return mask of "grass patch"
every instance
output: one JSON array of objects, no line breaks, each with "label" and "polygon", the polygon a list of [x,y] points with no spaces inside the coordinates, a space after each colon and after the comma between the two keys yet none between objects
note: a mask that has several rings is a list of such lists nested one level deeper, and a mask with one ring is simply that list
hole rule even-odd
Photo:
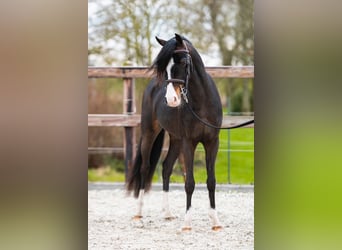
[{"label": "grass patch", "polygon": [[88,169],[88,181],[93,182],[101,181],[110,182],[123,182],[125,181],[125,177],[124,173],[116,171],[117,170],[113,169],[109,166],[105,166],[95,169]]},{"label": "grass patch", "polygon": [[98,168],[94,169],[88,169],[88,181],[94,182],[98,181],[113,182],[124,182],[125,180],[124,167],[125,169],[124,162],[117,159],[111,157],[107,155],[108,156],[104,156],[104,165]]},{"label": "grass patch", "polygon": [[[241,129],[230,130],[230,177],[231,183],[240,184],[250,184],[254,183],[254,128],[241,128]],[[220,144],[219,151],[216,162],[216,177],[218,183],[228,183],[228,131],[220,131]]]}]

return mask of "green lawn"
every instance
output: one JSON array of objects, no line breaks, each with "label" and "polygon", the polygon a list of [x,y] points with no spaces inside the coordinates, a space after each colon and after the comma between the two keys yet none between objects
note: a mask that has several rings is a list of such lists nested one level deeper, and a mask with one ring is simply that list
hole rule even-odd
[{"label": "green lawn", "polygon": [[[230,179],[231,183],[242,184],[249,184],[254,183],[254,128],[241,128],[239,129],[235,129],[230,131]],[[228,179],[228,131],[220,131],[220,146],[218,156],[216,162],[216,177],[218,183],[226,183]]]},{"label": "green lawn", "polygon": [[[236,184],[250,184],[254,183],[254,128],[238,128],[230,131],[230,182]],[[216,163],[216,177],[217,183],[228,183],[228,130],[221,130],[220,135],[220,145]],[[109,165],[99,169],[88,169],[88,181],[111,181],[124,182],[124,173],[118,172],[114,170],[113,166]],[[196,150],[194,163],[195,161],[195,179],[196,183],[205,183],[206,179],[205,156],[203,147],[200,143]],[[171,178],[171,182],[183,182],[183,178],[180,164],[176,164]],[[154,177],[154,181],[161,181],[161,162],[157,165],[157,169]]]},{"label": "green lawn", "polygon": [[108,165],[109,166],[104,166],[100,168],[96,169],[88,169],[88,181],[97,182],[97,181],[114,182],[124,182],[125,180],[125,178],[124,173],[120,172],[117,171],[110,166]]}]

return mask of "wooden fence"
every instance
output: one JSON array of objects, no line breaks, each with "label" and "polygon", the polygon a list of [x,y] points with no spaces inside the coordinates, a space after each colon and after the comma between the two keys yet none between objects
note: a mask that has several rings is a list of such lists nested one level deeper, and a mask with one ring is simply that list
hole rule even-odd
[{"label": "wooden fence", "polygon": [[[123,67],[88,67],[88,78],[122,78],[124,86],[123,97],[124,102],[123,114],[88,114],[88,126],[97,126],[124,127],[124,152],[126,175],[129,168],[132,166],[135,155],[136,147],[135,129],[140,123],[140,115],[135,113],[135,78],[151,78],[153,72],[147,67],[137,67],[125,66]],[[222,66],[218,67],[206,67],[207,72],[214,78],[254,78],[254,66]],[[224,116],[223,119],[222,127],[236,125],[247,121],[253,119],[253,116]],[[121,149],[113,148],[88,148],[88,152],[114,152]],[[252,128],[254,124],[247,126]]]}]

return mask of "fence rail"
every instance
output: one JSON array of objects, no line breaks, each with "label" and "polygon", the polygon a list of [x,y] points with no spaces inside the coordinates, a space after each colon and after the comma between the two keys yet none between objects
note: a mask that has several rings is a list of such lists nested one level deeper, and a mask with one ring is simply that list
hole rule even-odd
[{"label": "fence rail", "polygon": [[[154,73],[149,67],[138,67],[124,66],[122,67],[88,67],[88,78],[122,78],[124,87],[123,95],[124,103],[124,110],[123,114],[88,114],[88,126],[103,126],[124,127],[124,152],[126,176],[127,176],[128,170],[133,164],[133,160],[135,156],[136,146],[135,129],[140,123],[140,114],[134,114],[135,108],[135,78],[151,78]],[[206,71],[214,78],[254,78],[254,66],[220,66],[216,67],[206,67]],[[223,119],[222,127],[229,126],[233,126],[247,121],[254,118],[251,116],[224,116]],[[104,153],[123,151],[119,148],[101,148],[89,147],[87,152],[94,153],[98,153],[102,150]],[[245,127],[254,127],[254,124],[252,124]]]},{"label": "fence rail", "polygon": [[[117,114],[88,114],[88,126],[98,126],[121,127],[134,127],[140,125],[140,115],[136,114],[131,115]],[[246,122],[253,119],[253,116],[223,116],[222,127],[233,126]],[[254,123],[249,125],[244,127],[254,127]]]},{"label": "fence rail", "polygon": [[[139,67],[124,66],[122,67],[88,67],[88,78],[151,78],[153,75],[153,71],[148,67],[141,66]],[[206,67],[206,71],[214,78],[254,78],[254,66],[210,66]]]}]

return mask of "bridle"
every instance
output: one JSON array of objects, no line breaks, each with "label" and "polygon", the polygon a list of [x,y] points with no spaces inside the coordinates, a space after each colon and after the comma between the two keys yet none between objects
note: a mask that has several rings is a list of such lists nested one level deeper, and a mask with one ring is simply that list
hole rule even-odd
[{"label": "bridle", "polygon": [[170,82],[180,84],[181,95],[184,100],[187,107],[194,117],[207,126],[216,129],[232,129],[242,127],[254,123],[254,119],[241,124],[229,127],[221,127],[213,125],[207,122],[198,116],[194,111],[189,104],[188,95],[187,97],[188,91],[188,86],[191,70],[191,65],[192,59],[186,43],[183,40],[183,43],[184,49],[178,49],[174,50],[174,54],[180,53],[184,53],[186,54],[185,63],[185,69],[186,71],[185,80],[181,79],[171,78],[164,81],[168,83]]},{"label": "bridle", "polygon": [[192,61],[190,53],[187,46],[185,42],[183,40],[183,45],[185,49],[180,49],[174,50],[174,54],[180,53],[184,53],[186,54],[185,63],[185,67],[186,73],[185,80],[172,78],[166,80],[167,83],[171,82],[180,84],[181,95],[186,103],[188,104],[188,99],[187,95],[188,91],[188,84],[190,75],[191,67],[191,61]]}]

